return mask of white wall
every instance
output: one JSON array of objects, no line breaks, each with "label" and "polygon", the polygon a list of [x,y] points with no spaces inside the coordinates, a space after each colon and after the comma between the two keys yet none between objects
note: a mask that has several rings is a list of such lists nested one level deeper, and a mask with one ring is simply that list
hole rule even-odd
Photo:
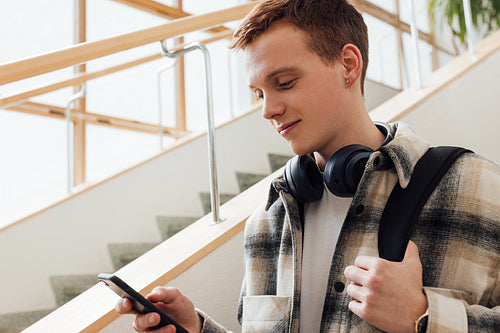
[{"label": "white wall", "polygon": [[[45,309],[55,306],[54,296],[49,285],[49,277],[53,275],[76,274],[92,274],[114,270],[107,249],[107,243],[130,242],[155,242],[161,240],[155,219],[155,215],[204,216],[198,195],[199,191],[209,192],[208,161],[206,137],[204,136],[169,153],[157,157],[112,179],[5,230],[0,233],[0,293],[3,297],[0,303],[0,313]],[[234,171],[252,172],[266,174],[270,173],[267,152],[291,154],[286,142],[278,136],[269,124],[263,121],[258,111],[218,130],[216,137],[220,192],[235,193],[239,191]]]},{"label": "white wall", "polygon": [[379,83],[369,79],[365,79],[365,105],[368,111],[370,111],[381,104],[388,100],[394,96],[399,92],[398,90]]},{"label": "white wall", "polygon": [[[171,281],[168,285],[177,287],[192,300],[195,306],[208,314],[227,329],[236,332],[240,332],[241,328],[237,320],[237,314],[239,294],[243,275],[243,264],[242,260],[243,256],[243,230],[234,237],[225,243],[181,275]],[[103,333],[126,332],[133,333],[132,325],[134,316],[125,315],[120,317],[99,332]]]},{"label": "white wall", "polygon": [[500,164],[500,105],[499,101],[500,73],[500,50],[496,52],[482,62],[426,101],[415,110],[401,120],[408,123],[421,136],[427,139],[433,145],[456,145],[466,147]]}]

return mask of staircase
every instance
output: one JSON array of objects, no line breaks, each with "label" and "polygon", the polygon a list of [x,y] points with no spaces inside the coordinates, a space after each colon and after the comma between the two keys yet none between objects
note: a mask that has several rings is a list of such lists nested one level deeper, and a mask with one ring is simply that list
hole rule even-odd
[{"label": "staircase", "polygon": [[[91,274],[65,275],[56,275],[50,277],[50,283],[58,306],[61,306],[86,290],[96,284],[96,277],[99,272]],[[117,270],[139,257],[159,244],[157,243],[145,243],[141,242],[135,243],[132,242],[128,243],[112,243],[108,244],[108,251],[115,270]],[[0,333],[15,333],[20,332],[45,316],[56,308],[38,311],[22,312],[3,314],[0,315]],[[156,217],[157,227],[163,241],[167,239],[203,216],[183,217],[185,216],[164,216],[160,215]],[[244,191],[267,176],[268,175],[236,171],[235,175],[237,179],[240,192]],[[271,173],[282,167],[291,156],[269,153],[268,157]],[[199,195],[205,214],[210,213],[211,209],[210,193],[206,192],[200,192]],[[239,194],[237,193],[221,193],[220,196],[221,205]]]},{"label": "staircase", "polygon": [[[116,271],[211,211],[206,168],[206,143],[202,136],[187,140],[183,145],[122,173],[45,211],[39,213],[0,233],[0,255],[2,283],[0,289],[4,301],[0,303],[0,333],[19,332],[95,284],[97,273]],[[287,143],[275,133],[274,129],[261,119],[260,109],[246,114],[217,129],[218,170],[221,205],[286,163],[291,154]],[[29,248],[25,244],[26,239],[31,239]],[[2,273],[16,271],[16,275]],[[53,230],[57,230],[58,234],[51,235]],[[153,175],[144,181],[147,174]]]}]

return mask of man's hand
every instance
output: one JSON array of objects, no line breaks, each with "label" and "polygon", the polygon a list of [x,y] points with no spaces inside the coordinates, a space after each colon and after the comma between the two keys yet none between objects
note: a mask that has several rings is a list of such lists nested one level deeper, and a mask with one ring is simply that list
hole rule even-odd
[{"label": "man's hand", "polygon": [[[195,309],[193,303],[176,288],[168,287],[156,287],[146,298],[182,326],[189,332],[194,333],[201,332],[202,325],[202,321]],[[137,314],[133,326],[133,328],[138,332],[173,333],[177,330],[172,324],[153,331],[148,329],[159,324],[160,320],[160,316],[155,313],[139,314],[133,308],[132,302],[126,298],[122,298],[115,306],[115,310],[121,314]]]},{"label": "man's hand", "polygon": [[349,309],[358,316],[380,329],[387,332],[415,332],[414,323],[426,310],[428,305],[426,297],[423,292],[422,269],[417,246],[414,242],[409,241],[403,262],[391,262],[380,258],[365,256],[359,256],[355,261],[355,266],[348,266],[344,272],[347,279],[351,281],[346,291],[354,300],[349,303]]}]

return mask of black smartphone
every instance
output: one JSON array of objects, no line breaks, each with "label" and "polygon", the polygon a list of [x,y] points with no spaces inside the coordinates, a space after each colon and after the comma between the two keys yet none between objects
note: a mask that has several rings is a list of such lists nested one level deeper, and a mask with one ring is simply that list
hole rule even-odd
[{"label": "black smartphone", "polygon": [[177,333],[188,333],[188,331],[181,326],[175,321],[140,294],[118,277],[113,274],[103,273],[98,274],[98,280],[105,284],[119,296],[123,298],[127,298],[131,300],[135,309],[142,314],[153,312],[160,314],[161,320],[159,324],[151,329],[156,329],[171,324],[175,326]]}]

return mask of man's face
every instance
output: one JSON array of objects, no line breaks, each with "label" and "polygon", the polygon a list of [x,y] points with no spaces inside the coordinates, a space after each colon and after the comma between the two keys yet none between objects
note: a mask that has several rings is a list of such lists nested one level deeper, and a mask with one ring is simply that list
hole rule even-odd
[{"label": "man's face", "polygon": [[308,49],[305,44],[306,36],[304,32],[288,24],[279,24],[262,35],[245,49],[247,56],[247,71],[250,89],[263,101],[263,117],[269,120],[281,136],[287,140],[295,154],[302,155],[316,151],[322,156],[330,156],[339,148],[343,146],[341,130],[348,120],[348,112],[346,104],[344,69],[339,61],[329,65],[322,61],[320,57]]}]

